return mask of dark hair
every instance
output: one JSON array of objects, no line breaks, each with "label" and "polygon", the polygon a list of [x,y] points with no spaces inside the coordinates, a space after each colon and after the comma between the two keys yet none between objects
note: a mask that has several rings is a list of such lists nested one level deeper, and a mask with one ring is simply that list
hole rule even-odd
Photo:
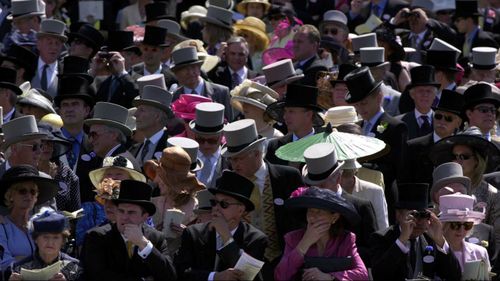
[{"label": "dark hair", "polygon": [[[61,232],[51,233],[49,234],[62,234],[64,241],[64,243],[66,243],[68,239],[71,235],[70,231],[67,229],[65,229],[65,230]],[[40,235],[48,233],[46,232],[32,232],[31,237],[32,235],[33,240],[36,240]]]},{"label": "dark hair", "polygon": [[344,124],[337,126],[337,131],[341,132],[354,134],[358,135],[362,135],[362,131],[361,127],[357,124],[351,123],[348,123]]},{"label": "dark hair", "polygon": [[332,237],[337,237],[342,235],[345,231],[344,232],[345,228],[344,227],[347,223],[345,218],[341,215],[340,215],[336,222],[330,226],[329,233]]}]

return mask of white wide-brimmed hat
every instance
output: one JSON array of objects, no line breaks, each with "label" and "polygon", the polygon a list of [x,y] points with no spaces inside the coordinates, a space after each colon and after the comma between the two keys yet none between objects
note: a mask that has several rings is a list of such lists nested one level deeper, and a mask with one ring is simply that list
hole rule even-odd
[{"label": "white wide-brimmed hat", "polygon": [[252,105],[265,111],[267,108],[267,106],[275,102],[279,99],[279,94],[270,88],[253,81],[247,79],[245,80],[231,91],[231,105],[239,111],[243,113],[242,103],[246,103]]},{"label": "white wide-brimmed hat", "polygon": [[198,5],[192,5],[188,10],[181,13],[181,17],[180,24],[184,30],[188,29],[189,22],[194,18],[198,18],[205,17],[207,14],[207,10],[205,7]]},{"label": "white wide-brimmed hat", "polygon": [[357,113],[354,107],[355,106],[337,106],[329,109],[327,111],[325,115],[325,123],[330,123],[333,127],[337,127],[344,124],[353,124],[361,120],[357,117]]},{"label": "white wide-brimmed hat", "polygon": [[140,172],[134,169],[132,162],[126,158],[122,156],[118,155],[118,156],[105,157],[103,161],[103,165],[101,168],[93,170],[89,172],[89,177],[94,187],[98,187],[100,182],[101,182],[106,171],[111,168],[114,168],[122,170],[128,173],[132,179],[143,182],[146,182],[146,177]]}]

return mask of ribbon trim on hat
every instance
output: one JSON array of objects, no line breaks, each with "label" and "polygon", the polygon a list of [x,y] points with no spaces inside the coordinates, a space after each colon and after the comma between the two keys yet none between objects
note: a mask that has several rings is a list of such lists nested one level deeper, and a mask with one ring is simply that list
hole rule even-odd
[{"label": "ribbon trim on hat", "polygon": [[314,181],[322,180],[327,178],[338,166],[338,161],[333,167],[326,171],[322,173],[317,174],[311,173],[309,172],[307,176],[308,176],[308,178]]},{"label": "ribbon trim on hat", "polygon": [[195,123],[194,129],[195,129],[201,132],[211,132],[218,131],[222,130],[224,126],[223,124],[216,126],[212,127],[202,126],[198,124]]},{"label": "ribbon trim on hat", "polygon": [[235,146],[227,146],[227,151],[228,151],[232,153],[240,151],[248,146],[254,142],[258,140],[258,138],[256,138],[251,141],[247,143],[241,145]]}]

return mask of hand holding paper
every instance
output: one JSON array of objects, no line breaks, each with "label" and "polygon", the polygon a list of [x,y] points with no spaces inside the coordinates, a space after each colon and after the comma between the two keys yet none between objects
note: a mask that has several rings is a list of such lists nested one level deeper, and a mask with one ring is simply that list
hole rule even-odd
[{"label": "hand holding paper", "polygon": [[234,268],[237,269],[241,270],[243,273],[241,280],[253,280],[259,272],[263,266],[264,262],[254,258],[246,253],[244,252],[243,252],[240,257]]}]

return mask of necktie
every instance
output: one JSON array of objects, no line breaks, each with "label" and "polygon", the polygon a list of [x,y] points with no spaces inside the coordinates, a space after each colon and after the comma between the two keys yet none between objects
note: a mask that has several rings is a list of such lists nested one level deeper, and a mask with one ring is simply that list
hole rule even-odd
[{"label": "necktie", "polygon": [[108,92],[107,101],[109,102],[112,98],[114,94],[117,89],[119,84],[118,82],[118,78],[114,76],[113,75],[111,81],[110,86]]},{"label": "necktie", "polygon": [[148,139],[147,138],[143,146],[143,148],[141,154],[141,158],[143,165],[144,163],[147,159],[144,158],[147,156],[147,155],[150,149],[150,147],[151,141]]},{"label": "necktie", "polygon": [[48,86],[47,79],[47,68],[50,66],[47,64],[46,63],[43,67],[41,78],[41,88],[45,91],[46,91]]},{"label": "necktie", "polygon": [[371,129],[371,123],[367,121],[364,122],[365,125],[363,129],[363,134],[366,136],[370,133]]},{"label": "necktie", "polygon": [[272,261],[281,255],[281,249],[278,242],[278,238],[276,226],[276,221],[274,209],[274,203],[272,189],[270,183],[269,175],[266,176],[262,198],[263,232],[267,235],[268,239],[268,244],[264,254],[265,258],[269,261]]},{"label": "necktie", "polygon": [[69,166],[73,169],[73,168],[76,163],[76,156],[73,150],[73,146],[74,147],[79,144],[75,138],[70,138],[69,140],[72,144],[72,149],[69,150],[67,154],[67,158]]},{"label": "necktie", "polygon": [[235,71],[232,75],[232,85],[231,89],[233,89],[234,88],[240,84],[239,79],[239,77],[237,73]]},{"label": "necktie", "polygon": [[132,243],[129,241],[126,242],[128,257],[131,258],[132,258],[134,251],[134,247],[133,243]]},{"label": "necktie", "polygon": [[423,123],[422,124],[420,128],[420,135],[422,136],[431,132],[432,128],[431,129],[431,125],[429,121],[429,117],[426,115],[421,115],[420,117]]},{"label": "necktie", "polygon": [[416,239],[410,239],[410,243],[409,260],[409,270],[408,274],[410,279],[413,279],[413,277],[416,265]]},{"label": "necktie", "polygon": [[208,158],[205,158],[203,167],[199,175],[199,180],[205,184],[207,187],[208,185],[211,173],[212,167],[212,165],[210,157],[206,157]]},{"label": "necktie", "polygon": [[470,53],[471,44],[471,40],[468,38],[467,37],[463,45],[463,56],[466,58],[468,58]]},{"label": "necktie", "polygon": [[199,93],[196,93],[198,92],[194,89],[192,89],[191,94],[194,95],[199,95]]}]

